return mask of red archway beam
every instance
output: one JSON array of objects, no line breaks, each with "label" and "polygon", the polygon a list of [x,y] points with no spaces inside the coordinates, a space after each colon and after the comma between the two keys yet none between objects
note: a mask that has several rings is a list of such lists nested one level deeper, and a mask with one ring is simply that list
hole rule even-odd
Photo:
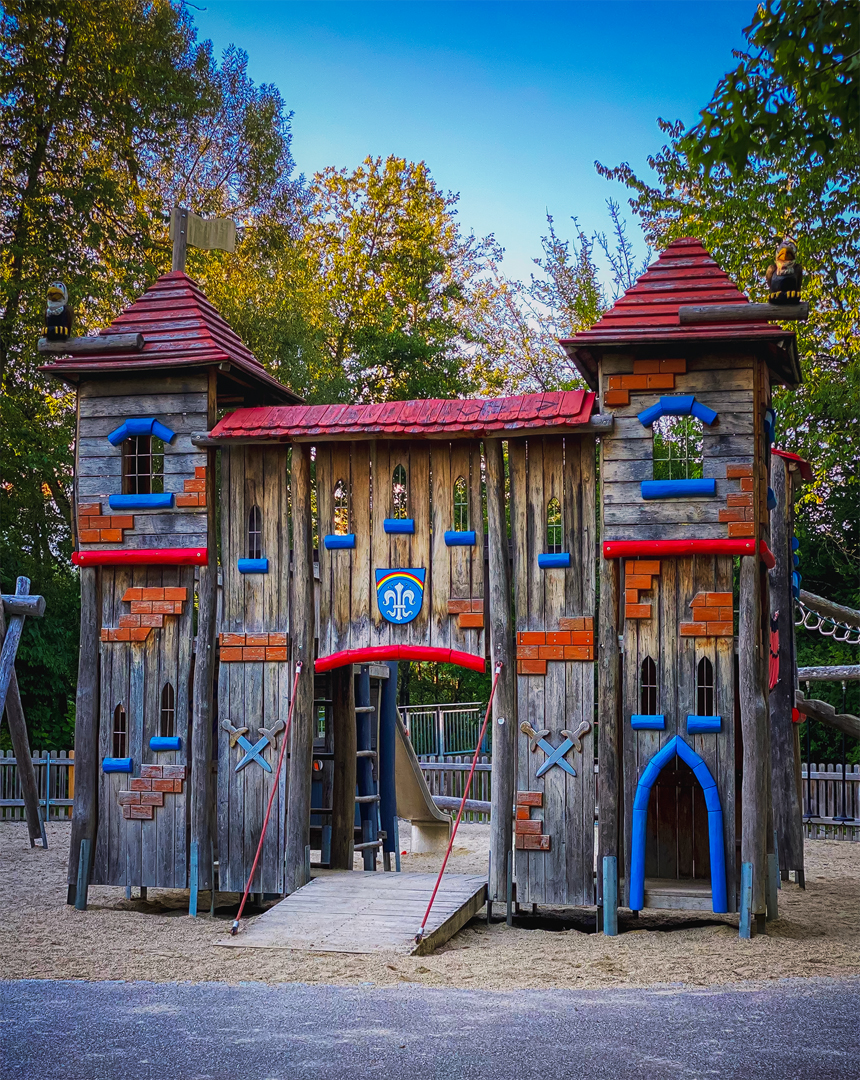
[{"label": "red archway beam", "polygon": [[485,671],[485,658],[456,650],[412,645],[389,645],[345,650],[316,659],[315,672],[320,673],[350,664],[361,664],[393,660],[425,661],[455,664],[481,673]]},{"label": "red archway beam", "polygon": [[208,559],[206,547],[197,548],[113,550],[74,551],[71,557],[73,564],[80,566],[113,565],[207,565]]},{"label": "red archway beam", "polygon": [[[708,539],[637,541],[604,541],[603,546],[603,558],[672,557],[681,557],[707,554],[716,555],[748,556],[755,554],[755,541],[751,539],[739,539]],[[771,570],[775,565],[775,557],[764,541],[760,539],[758,551],[762,562]]]}]

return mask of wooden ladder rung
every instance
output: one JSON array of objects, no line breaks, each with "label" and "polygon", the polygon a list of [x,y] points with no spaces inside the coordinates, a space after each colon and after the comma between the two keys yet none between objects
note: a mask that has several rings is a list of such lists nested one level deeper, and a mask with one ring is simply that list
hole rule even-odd
[{"label": "wooden ladder rung", "polygon": [[374,848],[378,848],[382,846],[383,841],[381,840],[366,842],[354,845],[354,851],[360,851]]},{"label": "wooden ladder rung", "polygon": [[366,804],[378,802],[381,797],[377,794],[373,795],[365,795],[356,797],[355,802],[361,804]]},{"label": "wooden ladder rung", "polygon": [[359,758],[377,758],[377,752],[372,750],[358,750],[355,755]]},{"label": "wooden ladder rung", "polygon": [[375,712],[375,706],[371,705],[367,706],[356,706],[354,710],[356,714],[362,714],[371,712]]}]

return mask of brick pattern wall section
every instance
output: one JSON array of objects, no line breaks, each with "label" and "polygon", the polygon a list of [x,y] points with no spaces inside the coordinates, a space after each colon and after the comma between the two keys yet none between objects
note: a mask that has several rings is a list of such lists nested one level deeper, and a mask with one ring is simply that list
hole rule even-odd
[{"label": "brick pattern wall section", "polygon": [[660,575],[660,560],[640,560],[626,560],[625,567],[625,619],[651,619],[651,603],[640,603],[640,593],[650,591],[653,586],[653,577]]},{"label": "brick pattern wall section", "polygon": [[594,661],[594,649],[593,619],[589,617],[559,618],[559,629],[555,631],[525,631],[517,633],[517,673],[523,675],[546,675],[548,661]]},{"label": "brick pattern wall section", "polygon": [[176,494],[175,499],[175,507],[206,507],[206,466],[196,466],[195,471],[195,478],[184,480],[184,494]]},{"label": "brick pattern wall section", "polygon": [[699,592],[692,601],[693,621],[680,623],[680,635],[687,637],[733,637],[733,594],[729,592],[722,593]]},{"label": "brick pattern wall section", "polygon": [[517,798],[515,816],[515,836],[516,848],[520,850],[532,850],[549,851],[551,847],[551,836],[543,833],[543,820],[531,817],[531,808],[540,809],[543,805],[543,792],[517,792]]},{"label": "brick pattern wall section", "polygon": [[448,602],[448,614],[457,617],[458,625],[461,629],[472,628],[481,629],[484,625],[484,599],[468,598],[459,599],[451,598]]},{"label": "brick pattern wall section", "polygon": [[122,809],[123,818],[153,820],[155,808],[163,806],[165,794],[182,793],[187,771],[185,765],[151,765],[143,764],[141,768],[141,776],[130,781],[129,790],[118,791],[117,800]]},{"label": "brick pattern wall section", "polygon": [[238,662],[286,662],[288,658],[288,637],[286,633],[271,632],[242,634],[232,633],[223,633],[219,634],[220,658],[221,663]]},{"label": "brick pattern wall section", "polygon": [[126,514],[121,515],[109,514],[103,516],[101,502],[79,503],[77,508],[78,522],[78,538],[80,543],[92,543],[109,542],[120,543],[124,542],[124,531],[134,528],[134,516]]},{"label": "brick pattern wall section", "polygon": [[719,521],[727,524],[727,536],[732,537],[753,537],[755,532],[754,483],[752,465],[731,464],[726,467],[726,479],[731,480],[738,480],[740,491],[729,492],[726,497],[726,508],[719,511]]},{"label": "brick pattern wall section", "polygon": [[686,359],[656,360],[633,360],[633,374],[608,376],[602,404],[607,407],[630,405],[630,392],[646,392],[675,390],[675,374],[686,374]]},{"label": "brick pattern wall section", "polygon": [[153,629],[163,628],[165,616],[181,615],[187,598],[187,589],[183,587],[146,588],[134,587],[126,590],[121,600],[130,604],[130,613],[119,616],[119,628],[102,628],[101,633],[101,641],[106,642],[132,641],[137,642],[145,641]]}]

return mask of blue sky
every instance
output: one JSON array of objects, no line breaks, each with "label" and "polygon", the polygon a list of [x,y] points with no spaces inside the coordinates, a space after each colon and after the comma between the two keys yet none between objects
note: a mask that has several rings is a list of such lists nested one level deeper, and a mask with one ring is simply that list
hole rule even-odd
[{"label": "blue sky", "polygon": [[276,83],[294,117],[293,151],[299,171],[309,174],[327,165],[354,168],[367,154],[425,160],[440,187],[460,193],[459,215],[463,227],[480,235],[493,233],[506,250],[505,271],[512,277],[528,277],[549,210],[564,235],[574,214],[588,233],[607,229],[605,198],[626,199],[625,191],[595,174],[594,159],[611,166],[627,160],[640,174],[647,171],[646,159],[663,145],[656,117],[693,123],[722,75],[733,65],[731,50],[743,46],[742,28],[750,22],[756,2],[663,2],[611,0],[565,3],[477,2],[258,2],[254,0],[206,0],[204,11],[191,9],[201,36],[211,39],[218,52],[231,42],[248,51],[254,81]]}]

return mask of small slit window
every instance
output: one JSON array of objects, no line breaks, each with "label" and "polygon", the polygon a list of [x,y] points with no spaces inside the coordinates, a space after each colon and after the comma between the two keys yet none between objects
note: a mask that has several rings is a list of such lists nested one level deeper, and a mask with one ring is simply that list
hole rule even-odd
[{"label": "small slit window", "polygon": [[260,509],[256,504],[250,508],[248,519],[247,542],[247,557],[250,559],[262,559],[262,517]]},{"label": "small slit window", "polygon": [[653,425],[653,476],[655,480],[672,480],[701,479],[703,475],[703,450],[704,446],[703,423],[694,417],[667,415],[659,418]]},{"label": "small slit window", "polygon": [[562,518],[559,500],[554,497],[547,503],[546,520],[546,547],[547,553],[553,554],[562,553]]},{"label": "small slit window", "polygon": [[642,715],[658,715],[658,693],[656,663],[649,655],[642,662],[640,670],[640,711]]},{"label": "small slit window", "polygon": [[453,528],[456,531],[468,531],[468,500],[466,479],[462,476],[458,476],[455,482],[453,493],[453,509],[454,513]]},{"label": "small slit window", "polygon": [[712,662],[706,657],[702,657],[697,666],[697,716],[714,716],[714,676]]},{"label": "small slit window", "polygon": [[334,525],[334,533],[338,535],[346,535],[349,531],[349,496],[347,486],[343,479],[339,479],[335,485],[333,493]]},{"label": "small slit window", "polygon": [[175,692],[171,682],[166,682],[163,687],[161,697],[160,724],[160,735],[163,737],[173,737],[175,734]]},{"label": "small slit window", "polygon": [[162,439],[149,435],[130,436],[122,445],[122,485],[124,494],[161,494],[164,490],[164,443]]},{"label": "small slit window", "polygon": [[407,518],[408,491],[406,470],[402,464],[398,464],[393,471],[392,478],[392,517],[397,518]]},{"label": "small slit window", "polygon": [[113,757],[118,758],[123,758],[127,757],[127,747],[128,743],[127,732],[127,723],[126,712],[121,702],[115,707],[113,718],[113,734],[112,741]]}]

